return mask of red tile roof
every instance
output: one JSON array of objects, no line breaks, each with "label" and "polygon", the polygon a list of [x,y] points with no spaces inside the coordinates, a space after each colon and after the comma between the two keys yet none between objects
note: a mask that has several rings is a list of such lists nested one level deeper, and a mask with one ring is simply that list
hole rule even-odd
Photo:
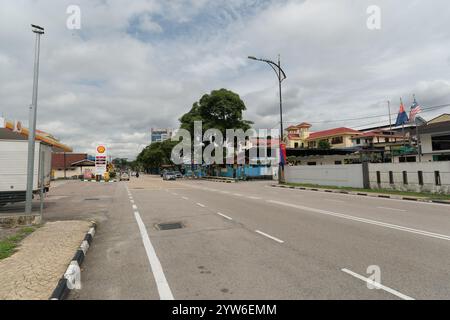
[{"label": "red tile roof", "polygon": [[312,125],[308,123],[304,122],[301,123],[297,125],[293,125],[288,127],[286,130],[294,129],[303,128],[310,128]]},{"label": "red tile roof", "polygon": [[307,140],[314,140],[319,138],[333,136],[337,135],[348,134],[360,135],[363,134],[359,131],[349,128],[344,127],[340,127],[338,128],[331,129],[315,132],[310,134]]}]

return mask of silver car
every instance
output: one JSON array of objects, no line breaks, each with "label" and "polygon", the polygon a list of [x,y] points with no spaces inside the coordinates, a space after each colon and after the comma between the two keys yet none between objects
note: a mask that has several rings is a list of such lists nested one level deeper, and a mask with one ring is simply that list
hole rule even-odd
[{"label": "silver car", "polygon": [[173,172],[172,172],[168,171],[170,172],[165,172],[163,175],[163,180],[176,180],[176,178],[177,178],[175,173]]}]

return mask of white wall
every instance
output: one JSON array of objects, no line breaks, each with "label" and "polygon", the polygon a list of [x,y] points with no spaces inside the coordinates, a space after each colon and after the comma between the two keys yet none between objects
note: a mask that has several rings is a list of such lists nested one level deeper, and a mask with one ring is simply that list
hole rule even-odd
[{"label": "white wall", "polygon": [[349,164],[347,165],[329,165],[307,166],[285,166],[285,178],[287,183],[302,183],[323,185],[336,186],[344,186],[348,187],[363,188],[362,164]]},{"label": "white wall", "polygon": [[[376,188],[393,189],[405,191],[414,191],[418,192],[425,191],[431,192],[450,193],[450,164],[449,160],[444,162],[432,162],[410,163],[369,163],[369,175],[371,188]],[[435,183],[435,171],[439,171],[441,182],[441,186],[437,186]],[[423,171],[423,186],[419,185],[418,171]],[[403,182],[403,171],[407,172],[408,183],[406,186]],[[393,171],[394,183],[391,185],[389,181],[389,171]],[[380,171],[381,183],[377,184],[377,171]]]}]

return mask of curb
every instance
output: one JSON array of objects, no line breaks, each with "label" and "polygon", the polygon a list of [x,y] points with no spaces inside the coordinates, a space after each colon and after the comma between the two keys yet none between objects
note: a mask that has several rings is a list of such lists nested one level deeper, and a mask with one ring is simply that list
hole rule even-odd
[{"label": "curb", "polygon": [[89,230],[86,234],[80,246],[75,253],[66,271],[59,281],[57,285],[49,299],[50,300],[64,300],[72,289],[79,289],[78,284],[80,280],[80,267],[83,262],[87,252],[92,243],[96,230],[97,226],[95,222],[93,222]]},{"label": "curb", "polygon": [[405,196],[393,195],[384,194],[370,193],[356,192],[343,190],[333,189],[321,189],[305,187],[299,187],[284,185],[273,184],[272,187],[284,188],[289,189],[294,189],[311,191],[315,191],[331,193],[345,194],[362,196],[380,198],[392,199],[410,201],[422,202],[431,203],[436,203],[450,205],[450,201],[440,200],[430,200],[421,198]]}]

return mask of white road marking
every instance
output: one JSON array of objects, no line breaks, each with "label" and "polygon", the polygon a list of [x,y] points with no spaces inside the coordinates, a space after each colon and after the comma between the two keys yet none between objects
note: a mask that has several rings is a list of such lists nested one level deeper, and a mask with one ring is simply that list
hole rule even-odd
[{"label": "white road marking", "polygon": [[229,220],[234,220],[232,218],[219,212],[217,212],[217,214]]},{"label": "white road marking", "polygon": [[175,196],[178,196],[178,194],[176,193],[171,193]]},{"label": "white road marking", "polygon": [[244,195],[237,193],[233,193],[233,195],[241,197]]},{"label": "white road marking", "polygon": [[395,211],[406,212],[406,210],[393,208],[385,207],[380,207],[382,206],[376,208],[380,209],[389,210]]},{"label": "white road marking", "polygon": [[255,230],[255,232],[262,235],[275,241],[280,243],[284,243],[284,241],[270,235],[261,231],[257,230]]},{"label": "white road marking", "polygon": [[381,289],[394,295],[404,300],[415,300],[415,299],[399,292],[391,288],[385,286],[371,279],[362,276],[350,270],[344,268],[340,270],[342,271],[369,284],[377,288]]},{"label": "white road marking", "polygon": [[202,207],[207,207],[205,205],[200,203],[195,203],[199,206]]},{"label": "white road marking", "polygon": [[189,198],[183,196],[182,199],[187,200],[189,200]]},{"label": "white road marking", "polygon": [[134,213],[141,235],[145,249],[151,268],[157,287],[159,295],[161,300],[174,300],[174,298],[168,283],[165,276],[160,262],[153,247],[149,237],[145,226],[140,216],[139,212],[135,211]]},{"label": "white road marking", "polygon": [[410,228],[392,224],[382,222],[353,216],[344,214],[337,213],[329,211],[313,208],[288,203],[272,200],[266,200],[267,202],[285,206],[307,211],[333,216],[341,218],[370,224],[388,228],[403,231],[421,235],[439,239],[450,241],[450,236],[441,234],[434,233],[422,230]]},{"label": "white road marking", "polygon": [[221,193],[225,194],[229,194],[231,192],[225,191],[221,191]]},{"label": "white road marking", "polygon": [[130,202],[134,204],[134,200],[132,199],[130,199]]},{"label": "white road marking", "polygon": [[132,206],[134,210],[137,210],[137,207],[134,203],[133,206]]},{"label": "white road marking", "polygon": [[247,198],[255,200],[259,200],[263,198],[255,196],[254,196],[247,196]]},{"label": "white road marking", "polygon": [[[411,203],[420,205],[424,205],[443,206],[447,207],[450,205],[446,204],[432,202],[418,201],[413,202],[401,199],[391,198],[385,198],[374,196],[362,196],[354,194],[335,193],[331,193],[337,196],[350,197],[357,197],[362,199],[388,201],[400,202],[404,204],[408,203],[412,204]],[[283,190],[296,190],[300,192],[308,192],[318,194],[320,194],[320,192],[309,190],[293,189],[287,188],[283,188]],[[273,188],[275,187],[265,186],[269,188]],[[278,192],[273,192],[274,194],[278,194]]]}]

